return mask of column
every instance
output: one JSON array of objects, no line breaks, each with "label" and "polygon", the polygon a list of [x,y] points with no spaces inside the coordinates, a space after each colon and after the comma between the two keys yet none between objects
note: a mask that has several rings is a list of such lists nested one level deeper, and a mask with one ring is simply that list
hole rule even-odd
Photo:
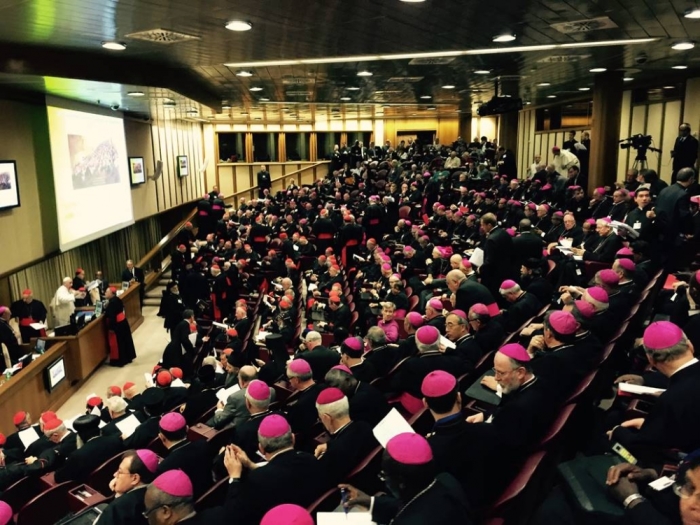
[{"label": "column", "polygon": [[459,128],[458,135],[461,136],[465,143],[470,144],[472,137],[472,117],[471,113],[460,113],[459,120]]},{"label": "column", "polygon": [[591,145],[588,182],[588,193],[591,194],[594,188],[609,185],[613,185],[616,179],[618,163],[620,124],[620,118],[622,106],[623,82],[623,71],[610,71],[595,76],[594,81],[592,116]]},{"label": "column", "polygon": [[518,126],[519,112],[517,111],[501,114],[499,117],[498,142],[499,147],[502,146],[516,154],[518,143]]}]

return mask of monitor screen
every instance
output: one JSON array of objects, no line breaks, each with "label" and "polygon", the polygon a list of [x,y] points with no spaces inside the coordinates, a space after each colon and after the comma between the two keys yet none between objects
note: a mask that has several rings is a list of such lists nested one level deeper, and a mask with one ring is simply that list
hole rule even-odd
[{"label": "monitor screen", "polygon": [[46,340],[41,339],[37,339],[36,343],[35,350],[38,353],[43,353],[45,350],[46,344]]},{"label": "monitor screen", "polygon": [[46,368],[45,373],[46,384],[47,390],[52,391],[66,378],[65,363],[63,357],[61,357]]},{"label": "monitor screen", "polygon": [[101,315],[103,307],[103,305],[102,301],[97,301],[95,305],[94,315],[95,317],[99,317]]}]

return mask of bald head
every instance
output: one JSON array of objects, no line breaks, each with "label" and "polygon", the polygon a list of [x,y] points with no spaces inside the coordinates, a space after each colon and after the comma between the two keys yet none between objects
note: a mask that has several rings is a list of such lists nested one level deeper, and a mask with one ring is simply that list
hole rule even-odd
[{"label": "bald head", "polygon": [[458,270],[452,270],[447,273],[446,278],[447,285],[451,292],[455,292],[463,281],[466,280],[466,277],[462,271]]}]

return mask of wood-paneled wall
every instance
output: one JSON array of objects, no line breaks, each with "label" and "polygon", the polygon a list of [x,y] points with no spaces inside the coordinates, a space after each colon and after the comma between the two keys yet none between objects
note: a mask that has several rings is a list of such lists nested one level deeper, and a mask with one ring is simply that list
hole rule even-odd
[{"label": "wood-paneled wall", "polygon": [[455,117],[453,118],[443,118],[387,119],[383,119],[383,141],[389,140],[394,147],[398,142],[398,136],[399,132],[408,131],[434,131],[441,144],[450,144],[457,140],[459,131],[459,119]]},{"label": "wood-paneled wall", "polygon": [[530,110],[524,110],[519,113],[518,128],[518,149],[516,154],[518,165],[518,175],[521,179],[527,176],[527,171],[533,163],[534,156],[538,154],[541,156],[541,160],[544,164],[551,162],[553,156],[551,152],[553,146],[557,146],[561,147],[568,136],[569,131],[576,131],[576,139],[580,141],[583,130],[590,132],[590,128],[566,130],[560,130],[540,132],[535,132],[535,109]]}]

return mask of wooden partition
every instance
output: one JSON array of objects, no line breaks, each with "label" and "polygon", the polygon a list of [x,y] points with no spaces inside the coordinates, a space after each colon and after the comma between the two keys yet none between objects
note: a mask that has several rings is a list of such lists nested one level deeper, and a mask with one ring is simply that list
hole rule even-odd
[{"label": "wooden partition", "polygon": [[226,195],[232,195],[233,203],[237,208],[241,198],[250,199],[258,199],[257,184],[257,174],[261,166],[265,165],[270,173],[272,183],[271,192],[281,191],[293,182],[298,185],[307,184],[313,184],[317,179],[326,177],[328,170],[329,161],[314,162],[301,161],[297,162],[273,163],[221,163],[217,165],[217,183],[221,192]]},{"label": "wooden partition", "polygon": [[[85,326],[76,336],[46,337],[48,350],[0,387],[0,431],[6,435],[16,431],[12,422],[13,415],[20,410],[29,412],[35,422],[43,411],[57,410],[70,396],[74,394],[98,367],[105,361],[108,354],[107,329],[106,319],[104,315]],[[138,284],[132,286],[121,295],[132,332],[144,321],[141,312]],[[60,358],[64,359],[66,378],[50,393],[46,387],[45,376],[46,368]],[[30,345],[24,345],[28,352]]]}]

